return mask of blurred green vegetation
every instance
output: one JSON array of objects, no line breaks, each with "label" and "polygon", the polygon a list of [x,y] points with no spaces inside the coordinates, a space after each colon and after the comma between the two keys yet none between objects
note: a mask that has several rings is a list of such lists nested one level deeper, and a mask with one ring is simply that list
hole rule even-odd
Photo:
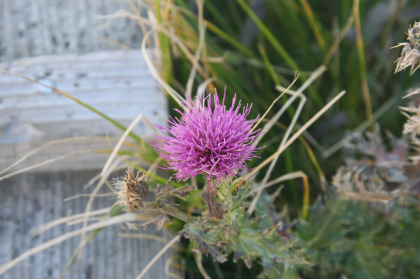
[{"label": "blurred green vegetation", "polygon": [[308,221],[299,222],[297,232],[304,243],[309,262],[317,263],[312,266],[298,270],[304,278],[338,278],[343,275],[350,276],[347,278],[417,278],[420,271],[420,251],[417,244],[419,242],[420,224],[417,219],[419,212],[419,204],[418,200],[413,203],[387,205],[383,204],[371,204],[364,202],[357,202],[345,200],[331,200],[327,206],[323,205],[315,206]]},{"label": "blurred green vegetation", "polygon": [[[296,142],[282,154],[272,175],[271,180],[286,173],[302,170],[309,176],[312,203],[321,198],[325,201],[327,196],[323,189],[322,182],[331,177],[344,162],[339,151],[324,157],[325,150],[342,140],[347,134],[362,124],[372,128],[375,121],[384,129],[400,137],[405,120],[398,108],[404,102],[400,99],[417,80],[415,76],[410,78],[408,71],[393,75],[396,60],[402,50],[390,48],[406,40],[406,31],[409,25],[420,18],[420,5],[417,1],[349,0],[321,1],[293,0],[275,0],[233,1],[215,0],[211,1],[163,0],[158,12],[162,14],[158,20],[168,31],[162,34],[173,34],[187,47],[188,53],[170,40],[159,40],[159,47],[164,56],[161,74],[170,85],[182,93],[187,91],[187,84],[194,64],[192,60],[199,45],[200,21],[206,28],[204,45],[199,57],[193,89],[208,82],[207,91],[213,92],[216,87],[220,95],[226,85],[228,97],[236,93],[243,103],[253,103],[252,117],[263,114],[281,92],[275,89],[276,85],[289,86],[298,72],[299,77],[291,89],[298,89],[319,66],[326,65],[327,71],[304,92],[308,99],[294,130],[301,126],[343,89],[348,93],[310,128],[307,135]],[[413,235],[419,235],[418,224],[411,224],[418,214],[417,208],[407,208],[396,206],[387,213],[375,211],[366,203],[343,202],[337,207],[334,202],[328,202],[312,212],[308,220],[299,224],[297,229],[303,241],[311,231],[315,233],[332,218],[326,233],[316,241],[307,239],[312,245],[306,251],[316,265],[296,271],[305,278],[389,278],[414,278],[418,272],[419,260],[419,252],[410,246],[411,241],[418,241]],[[268,133],[260,144],[266,147],[258,154],[263,160],[275,152],[296,109],[295,103]],[[292,217],[300,216],[303,191],[303,185],[298,181],[287,182],[277,205],[280,209],[286,205]],[[266,116],[269,120],[288,99],[284,96]],[[254,160],[249,167],[256,167],[262,160]],[[294,272],[288,272],[286,278],[297,278]],[[205,262],[204,266],[212,266],[211,262]],[[232,271],[232,267],[227,267],[227,274]],[[172,101],[171,106],[176,107],[176,103]]]},{"label": "blurred green vegetation", "polygon": [[[300,0],[278,1],[203,1],[203,19],[206,26],[205,43],[199,62],[200,68],[195,79],[194,88],[208,79],[213,78],[208,90],[218,89],[220,95],[226,84],[229,97],[237,93],[244,103],[253,103],[252,116],[263,114],[280,92],[274,89],[276,85],[289,86],[297,72],[301,75],[292,89],[296,89],[308,78],[309,74],[323,64],[327,65],[327,72],[304,92],[308,99],[297,126],[304,123],[341,90],[346,90],[347,94],[315,124],[309,129],[309,133],[322,148],[326,149],[344,138],[347,132],[351,131],[368,119],[369,110],[375,112],[382,107],[378,121],[387,130],[399,135],[404,119],[398,109],[406,89],[413,85],[414,79],[410,79],[407,72],[393,76],[394,62],[400,54],[400,50],[390,48],[405,40],[406,29],[420,13],[416,1],[363,1],[359,2],[360,22],[363,48],[358,48],[357,33],[355,13],[358,1],[312,1]],[[188,48],[193,55],[198,47],[199,35],[199,20],[196,1],[185,1],[179,0],[174,2],[177,8],[165,13],[167,25]],[[310,176],[311,189],[315,195],[320,189],[319,173],[313,161],[309,160],[307,147],[296,142],[280,158],[273,177],[292,171],[303,170]],[[184,92],[192,66],[191,59],[174,44],[165,41],[159,45],[164,54],[170,49],[171,59],[163,64],[163,76],[172,76],[166,81],[180,92]],[[261,145],[266,145],[259,155],[264,159],[276,150],[285,130],[279,125],[268,133]],[[336,154],[325,159],[317,146],[309,145],[327,177],[333,174],[340,163],[340,156]],[[299,209],[300,198],[299,187],[287,187],[285,191],[290,205]],[[280,118],[280,123],[287,127],[295,110],[289,109],[289,114]],[[286,96],[280,100],[266,117],[270,119],[286,100]],[[368,103],[363,92],[364,81],[367,85]],[[254,160],[250,167],[257,165],[260,161]],[[169,5],[170,1],[163,1],[162,6]],[[339,42],[335,51],[333,46],[335,41]]]}]

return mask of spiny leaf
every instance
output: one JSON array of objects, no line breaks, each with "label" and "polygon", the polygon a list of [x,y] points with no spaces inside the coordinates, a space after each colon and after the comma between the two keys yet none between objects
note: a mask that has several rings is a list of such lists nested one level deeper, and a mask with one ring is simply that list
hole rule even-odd
[{"label": "spiny leaf", "polygon": [[223,255],[216,241],[212,239],[203,231],[199,229],[195,226],[191,224],[187,224],[182,232],[183,236],[195,242],[199,251],[204,254],[209,254],[216,260],[221,263],[227,261],[227,256]]}]

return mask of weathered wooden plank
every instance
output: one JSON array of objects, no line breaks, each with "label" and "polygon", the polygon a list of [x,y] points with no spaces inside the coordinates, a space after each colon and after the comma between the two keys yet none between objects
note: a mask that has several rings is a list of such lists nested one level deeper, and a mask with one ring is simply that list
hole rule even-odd
[{"label": "weathered wooden plank", "polygon": [[[32,236],[30,231],[44,224],[62,217],[84,212],[86,206],[87,198],[81,198],[63,202],[63,199],[79,194],[91,192],[82,188],[96,173],[95,171],[86,171],[70,172],[25,174],[0,182],[0,265],[18,256],[25,251],[58,236],[80,228],[80,224],[69,226],[65,224],[60,225],[37,236]],[[146,230],[134,231],[127,231],[117,225],[105,229],[91,242],[84,249],[82,261],[75,264],[66,277],[76,279],[135,278],[154,255],[165,245],[159,242],[142,239],[131,239],[119,237],[119,233],[135,233],[150,234],[168,239],[172,237],[165,230],[157,231],[152,227]],[[46,278],[58,278],[72,254],[79,244],[80,239],[76,237],[46,250],[29,258],[16,266],[0,277],[5,279],[26,278],[31,279]],[[168,278],[165,272],[166,263],[176,252],[172,250],[167,253],[154,265],[145,278]],[[94,209],[106,208],[116,201],[110,198],[98,197],[94,204]]]},{"label": "weathered wooden plank", "polygon": [[[117,45],[103,38],[107,37],[133,49],[140,45],[142,34],[136,22],[120,18],[102,30],[97,27],[105,22],[96,16],[112,14],[121,9],[131,10],[125,1],[103,0],[0,0],[0,61],[12,61],[0,63],[0,68],[5,68],[57,87],[103,111],[127,126],[139,113],[143,113],[155,124],[163,124],[167,113],[165,96],[149,73],[139,51],[101,51],[118,49]],[[0,182],[0,265],[29,249],[57,236],[71,231],[81,226],[70,227],[62,225],[33,238],[29,233],[30,229],[65,216],[83,211],[86,206],[86,198],[63,202],[64,198],[85,192],[81,187],[98,172],[85,170],[102,168],[108,154],[88,154],[63,160],[37,169],[42,173],[26,173]],[[54,93],[50,90],[9,75],[0,74],[0,170],[40,145],[52,140],[82,136],[120,136],[122,132],[68,99]],[[117,236],[121,229],[118,225],[105,230],[84,249],[83,261],[72,268],[66,278],[135,278],[145,265],[159,250],[164,244],[149,240],[123,239]],[[58,278],[71,254],[79,244],[79,239],[75,238],[49,249],[30,258],[6,273],[2,278]],[[108,140],[102,139],[74,140],[49,147],[37,155],[26,160],[19,168],[23,168],[70,152],[94,149],[111,149]],[[174,253],[170,252],[160,259],[145,278],[168,278],[164,272],[166,261]],[[108,206],[115,201],[98,197],[94,209]],[[143,137],[151,132],[143,123],[134,130]],[[155,235],[167,235],[152,228],[148,233]]]},{"label": "weathered wooden plank", "polygon": [[[74,77],[67,79],[61,76],[58,80],[53,78],[45,79],[37,79],[41,82],[50,84],[46,85],[60,86],[60,90],[74,94],[80,94],[80,87],[83,91],[106,92],[113,92],[116,88],[114,87],[119,86],[123,90],[127,88],[142,89],[153,87],[156,83],[152,80],[150,80],[150,75],[148,74],[144,76],[139,75],[117,76],[105,76],[96,78],[92,77],[81,79],[78,77]],[[13,83],[0,80],[1,86],[0,97],[21,97],[33,94],[35,90],[40,93],[48,94],[49,90],[41,85],[27,84],[22,84],[22,80],[18,80],[19,83],[15,82]],[[94,69],[90,70],[94,72]]]},{"label": "weathered wooden plank", "polygon": [[105,0],[68,0],[64,1],[52,0],[0,0],[0,52],[0,61],[8,61],[23,57],[50,54],[83,53],[101,50],[112,50],[117,48],[116,43],[111,43],[109,39],[113,40],[130,48],[138,47],[142,38],[142,34],[137,22],[123,18],[116,20],[110,25],[105,28],[98,28],[106,21],[98,19],[98,16],[112,14],[122,9],[130,11],[130,6],[123,1]]},{"label": "weathered wooden plank", "polygon": [[[78,55],[70,54],[26,58],[0,64],[1,67],[53,86],[70,94],[121,123],[127,126],[141,113],[154,124],[164,124],[167,116],[166,99],[162,90],[150,74],[140,51],[110,51]],[[70,99],[47,88],[7,74],[0,73],[0,154],[0,169],[3,169],[34,148],[53,140],[76,137],[91,136],[121,136],[122,132],[104,119]],[[23,167],[69,153],[78,151],[79,146],[85,149],[111,149],[109,143],[105,140],[92,142],[88,139],[83,146],[79,141],[77,146],[67,145],[49,147],[45,152],[25,162]],[[97,169],[102,167],[107,156],[103,154],[99,156],[79,156],[79,162],[74,158],[70,160],[63,160],[51,167],[55,170],[74,169]],[[152,130],[142,122],[135,127],[134,132],[142,136],[151,134]],[[51,165],[46,165],[36,170],[50,170]]]}]

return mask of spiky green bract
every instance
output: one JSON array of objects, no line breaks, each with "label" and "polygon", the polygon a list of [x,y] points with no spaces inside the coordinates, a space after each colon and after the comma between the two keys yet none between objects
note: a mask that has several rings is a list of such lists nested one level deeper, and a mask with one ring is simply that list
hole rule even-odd
[{"label": "spiky green bract", "polygon": [[255,263],[261,264],[264,268],[264,274],[274,274],[278,276],[290,267],[307,263],[295,247],[297,241],[293,237],[284,217],[276,212],[273,203],[273,197],[265,193],[260,197],[255,214],[251,216],[246,213],[253,187],[251,182],[234,191],[237,180],[230,183],[225,181],[220,183],[216,186],[220,191],[220,206],[225,210],[223,219],[211,218],[201,218],[197,223],[187,223],[182,231],[183,235],[193,241],[196,249],[202,253],[211,255],[213,259],[222,262],[226,261],[229,255],[233,255],[234,261],[242,260],[249,268]]}]

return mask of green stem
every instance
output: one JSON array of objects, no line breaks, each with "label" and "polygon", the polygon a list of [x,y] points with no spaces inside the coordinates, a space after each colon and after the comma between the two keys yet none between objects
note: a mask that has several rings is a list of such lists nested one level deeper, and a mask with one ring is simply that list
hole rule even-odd
[{"label": "green stem", "polygon": [[[171,83],[172,77],[172,67],[170,49],[170,39],[161,31],[158,32],[159,43],[159,47],[161,51],[162,58],[163,76],[164,80],[169,84]],[[155,1],[156,17],[158,22],[162,27],[163,21],[163,20],[161,8],[160,1]]]},{"label": "green stem", "polygon": [[257,59],[257,58],[248,48],[244,47],[241,43],[236,40],[230,35],[226,33],[210,22],[209,21],[205,21],[206,27],[211,31],[221,38],[225,40],[238,50],[247,56]]},{"label": "green stem", "polygon": [[283,46],[280,43],[274,36],[271,32],[262,22],[250,7],[242,0],[237,0],[238,2],[248,15],[254,22],[276,50],[285,61],[287,65],[292,68],[292,69],[297,71],[300,72],[300,70],[297,64],[287,52]]},{"label": "green stem", "polygon": [[301,3],[304,9],[306,16],[311,27],[313,31],[318,44],[323,52],[325,52],[325,42],[317,25],[315,19],[315,17],[311,8],[307,0],[300,0]]},{"label": "green stem", "polygon": [[308,216],[309,205],[310,193],[310,189],[307,176],[303,176],[305,177],[302,177],[304,189],[303,201],[302,210],[302,219],[306,220]]},{"label": "green stem", "polygon": [[356,43],[358,55],[360,75],[362,86],[362,91],[365,107],[366,116],[370,124],[370,129],[373,130],[374,124],[372,113],[372,108],[369,89],[367,79],[366,66],[364,50],[363,41],[361,30],[360,18],[359,3],[360,0],[354,0],[353,9],[353,15],[355,19]]},{"label": "green stem", "polygon": [[178,219],[187,223],[193,223],[196,221],[194,217],[188,215],[174,207],[166,205],[161,205],[154,203],[148,203],[145,207],[146,210],[156,211],[160,213],[164,213],[168,215],[172,216]]}]

